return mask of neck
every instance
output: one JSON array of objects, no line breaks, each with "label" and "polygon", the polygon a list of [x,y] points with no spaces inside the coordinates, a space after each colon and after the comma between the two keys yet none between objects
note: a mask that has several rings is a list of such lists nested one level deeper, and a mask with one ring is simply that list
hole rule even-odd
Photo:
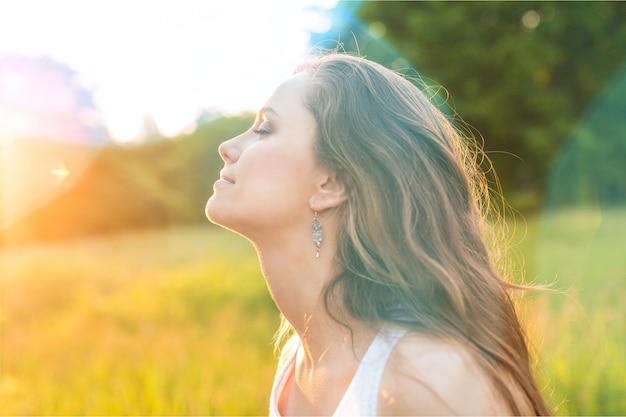
[{"label": "neck", "polygon": [[[334,259],[337,245],[331,233],[325,233],[319,256],[316,258],[316,249],[309,233],[298,233],[299,238],[290,240],[283,236],[278,239],[260,239],[253,242],[256,249],[264,276],[271,294],[278,308],[300,337],[306,360],[312,367],[334,359],[345,358],[346,354],[360,357],[376,333],[367,326],[353,320],[346,321],[348,328],[334,320],[327,312],[323,293],[326,286],[338,272]],[[329,224],[325,224],[325,229],[330,229]]]}]

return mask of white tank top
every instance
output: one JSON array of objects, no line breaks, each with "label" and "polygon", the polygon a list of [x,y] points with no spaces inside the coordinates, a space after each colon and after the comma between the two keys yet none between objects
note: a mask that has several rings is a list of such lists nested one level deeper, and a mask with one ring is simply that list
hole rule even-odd
[{"label": "white tank top", "polygon": [[[332,416],[373,416],[377,415],[380,382],[387,362],[394,347],[398,340],[406,333],[406,329],[390,326],[384,326],[371,344],[361,361],[345,393]],[[279,417],[278,401],[295,364],[295,359],[300,343],[299,337],[295,336],[287,342],[282,351],[272,389],[270,400],[270,416]]]}]

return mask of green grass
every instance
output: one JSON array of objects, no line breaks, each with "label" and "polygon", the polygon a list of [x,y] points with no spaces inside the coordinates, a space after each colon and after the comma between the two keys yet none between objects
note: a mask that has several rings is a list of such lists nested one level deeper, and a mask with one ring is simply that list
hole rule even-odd
[{"label": "green grass", "polygon": [[251,245],[232,233],[205,227],[196,227],[130,234],[9,250],[2,257],[1,373],[0,412],[4,415],[149,415],[266,414],[270,387],[275,365],[271,338],[278,324],[278,314],[267,292]]},{"label": "green grass", "polygon": [[556,412],[561,415],[626,415],[626,409],[626,285],[626,211],[589,209],[559,212],[529,221],[527,238],[518,246],[526,261],[527,279],[543,283],[553,283],[553,288],[561,290],[561,294],[548,293],[534,294],[530,298],[533,302],[527,308],[526,318],[540,354],[538,370],[546,387],[551,403],[558,407]]},{"label": "green grass", "polygon": [[[276,360],[270,341],[280,319],[267,291],[251,244],[231,233],[207,226],[191,226],[4,249],[1,260],[0,292],[0,415],[265,415]],[[626,245],[626,211],[576,210],[527,220],[527,230],[519,223],[515,233],[516,253],[525,260],[525,280],[553,284],[564,293],[540,293],[528,295],[524,316],[538,353],[537,372],[547,397],[560,415],[626,415],[626,328],[623,303],[626,298]]]}]

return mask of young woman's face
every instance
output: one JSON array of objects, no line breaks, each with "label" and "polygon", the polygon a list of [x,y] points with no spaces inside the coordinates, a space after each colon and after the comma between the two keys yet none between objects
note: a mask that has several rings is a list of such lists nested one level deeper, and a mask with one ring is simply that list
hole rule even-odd
[{"label": "young woman's face", "polygon": [[313,115],[304,107],[303,98],[309,83],[309,74],[301,73],[290,78],[280,85],[258,114],[253,126],[246,132],[221,144],[218,150],[225,163],[219,180],[214,183],[214,193],[206,205],[206,214],[211,221],[247,236],[269,230],[278,232],[311,216],[310,201],[314,191],[318,170],[313,151],[316,125]]}]

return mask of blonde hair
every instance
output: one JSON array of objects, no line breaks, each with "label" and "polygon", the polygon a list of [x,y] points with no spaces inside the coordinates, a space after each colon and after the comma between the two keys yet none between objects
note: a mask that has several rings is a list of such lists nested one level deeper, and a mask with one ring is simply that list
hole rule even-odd
[{"label": "blonde hair", "polygon": [[347,201],[339,208],[340,222],[336,259],[341,271],[326,287],[323,295],[328,313],[341,323],[346,312],[354,319],[373,324],[393,322],[425,334],[461,341],[469,347],[515,414],[551,414],[533,379],[525,337],[509,294],[514,285],[506,281],[495,269],[486,242],[484,209],[489,207],[489,186],[476,161],[481,150],[457,130],[414,83],[403,76],[369,60],[344,54],[333,53],[310,58],[297,71],[311,74],[311,84],[304,103],[317,121],[316,153],[319,163],[336,171],[348,193]]}]

